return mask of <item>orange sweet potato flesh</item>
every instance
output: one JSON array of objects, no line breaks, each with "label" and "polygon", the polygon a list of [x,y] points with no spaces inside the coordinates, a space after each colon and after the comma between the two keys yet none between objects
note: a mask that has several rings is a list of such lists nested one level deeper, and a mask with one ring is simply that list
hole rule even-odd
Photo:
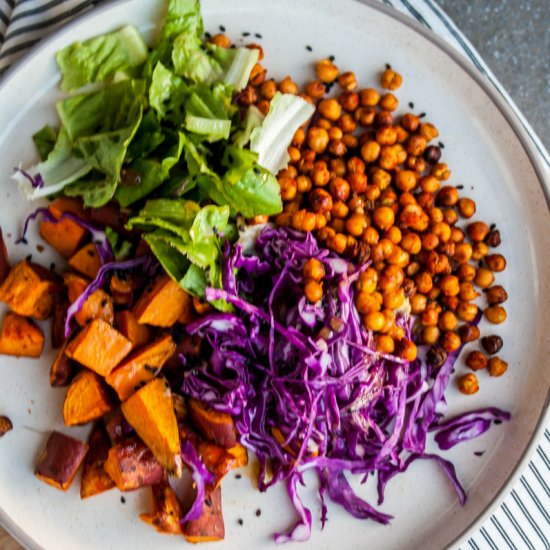
[{"label": "orange sweet potato flesh", "polygon": [[88,243],[77,251],[68,261],[69,264],[74,270],[91,279],[95,278],[102,264],[95,243]]},{"label": "orange sweet potato flesh", "polygon": [[[114,306],[111,298],[103,289],[98,289],[90,295],[83,305],[81,309],[74,317],[80,326],[84,326],[94,319],[101,319],[110,324],[114,324]],[[85,290],[89,284],[88,280],[74,273],[64,273],[64,281],[67,288],[70,303],[74,303]]]},{"label": "orange sweet potato flesh", "polygon": [[170,388],[166,380],[162,378],[154,378],[122,404],[121,409],[124,416],[140,437],[151,450],[161,465],[169,472],[180,478],[183,470],[180,452],[180,441],[178,427]]},{"label": "orange sweet potato flesh", "polygon": [[132,349],[137,349],[148,343],[151,339],[153,334],[151,328],[146,325],[139,324],[133,314],[130,310],[123,310],[115,313],[115,322],[117,330],[123,334],[132,344]]},{"label": "orange sweet potato flesh", "polygon": [[115,483],[117,488],[121,491],[131,491],[145,486],[157,484],[165,478],[165,472],[162,466],[158,462],[148,447],[138,437],[127,437],[109,450],[107,459],[104,465],[105,470]]},{"label": "orange sweet potato flesh", "polygon": [[202,513],[199,519],[187,521],[183,526],[182,530],[185,537],[188,542],[195,543],[215,541],[223,540],[225,536],[225,530],[222,510],[221,487],[217,487],[204,500]]},{"label": "orange sweet potato flesh", "polygon": [[166,274],[162,274],[152,285],[147,287],[133,308],[133,312],[139,323],[162,327],[169,327],[173,326],[188,308],[192,307],[192,301],[190,295],[184,290]]},{"label": "orange sweet potato flesh", "polygon": [[132,346],[129,340],[110,325],[101,319],[96,319],[83,328],[67,346],[66,351],[67,356],[103,376],[107,375],[127,356],[130,351]]},{"label": "orange sweet potato flesh", "polygon": [[135,352],[128,357],[106,377],[107,383],[113,387],[117,393],[121,401],[125,401],[127,399],[144,385],[155,377],[160,371],[165,363],[175,351],[176,347],[175,343],[170,335],[166,335]]},{"label": "orange sweet potato flesh", "polygon": [[50,436],[47,442],[45,450],[41,453],[34,475],[46,483],[64,491],[68,490],[88,450],[88,445],[84,442],[75,439],[58,432],[54,431]]},{"label": "orange sweet potato flesh", "polygon": [[[40,225],[39,230],[41,237],[65,258],[71,258],[80,247],[87,233],[85,229],[72,220],[66,219],[62,219],[56,223],[47,221],[43,221]],[[60,198],[55,201],[48,207],[51,213],[59,220],[64,212],[70,212],[80,217],[84,217],[84,210],[81,203],[77,200],[68,198]]]},{"label": "orange sweet potato flesh", "polygon": [[233,419],[229,414],[216,411],[210,408],[205,404],[192,398],[189,402],[189,411],[194,424],[201,434],[208,440],[225,448],[231,448],[236,446],[237,442],[236,435],[236,431]]},{"label": "orange sweet potato flesh", "polygon": [[50,385],[53,387],[63,387],[69,384],[77,368],[75,362],[68,358],[65,354],[65,349],[67,344],[64,344],[58,353],[52,365],[50,372]]},{"label": "orange sweet potato flesh", "polygon": [[80,372],[71,383],[68,389],[63,406],[63,413],[64,421],[67,426],[80,425],[98,419],[114,408],[111,400],[103,381],[95,372],[86,369]]},{"label": "orange sweet potato flesh", "polygon": [[0,300],[8,304],[12,311],[26,317],[33,317],[40,320],[44,320],[52,315],[56,298],[56,294],[59,290],[59,286],[51,279],[46,279],[38,269],[27,261],[21,261],[13,267],[0,287]]},{"label": "orange sweet potato flesh", "polygon": [[141,514],[140,517],[143,521],[155,527],[158,532],[170,534],[182,534],[182,529],[180,525],[179,520],[184,516],[182,508],[176,494],[169,484],[164,482],[151,486],[153,506],[152,512],[147,514]]},{"label": "orange sweet potato flesh", "polygon": [[0,354],[38,358],[42,352],[44,344],[44,335],[41,329],[32,321],[12,312],[6,314],[0,330]]},{"label": "orange sweet potato flesh", "polygon": [[102,493],[116,486],[114,482],[105,470],[104,465],[108,455],[109,450],[111,446],[109,437],[102,423],[97,423],[93,429],[88,440],[89,450],[84,461],[80,489],[80,495],[82,499]]},{"label": "orange sweet potato flesh", "polygon": [[10,267],[8,258],[7,251],[1,227],[0,228],[0,285],[5,280],[10,270]]},{"label": "orange sweet potato flesh", "polygon": [[69,304],[66,297],[59,297],[55,303],[53,311],[51,333],[51,341],[53,349],[58,349],[62,347],[66,341],[65,334],[65,321]]}]

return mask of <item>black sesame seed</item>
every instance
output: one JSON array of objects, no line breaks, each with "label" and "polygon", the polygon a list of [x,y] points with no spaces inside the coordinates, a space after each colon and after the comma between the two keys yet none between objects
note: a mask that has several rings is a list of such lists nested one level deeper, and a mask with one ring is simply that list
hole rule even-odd
[{"label": "black sesame seed", "polygon": [[244,523],[243,519],[239,518],[238,521],[238,523],[241,527]]},{"label": "black sesame seed", "polygon": [[28,243],[28,240],[24,237],[20,238],[20,239],[17,244],[21,243],[25,245],[29,244]]},{"label": "black sesame seed", "polygon": [[205,33],[205,37],[208,39],[210,39],[212,37],[211,32],[210,34],[207,30]]},{"label": "black sesame seed", "polygon": [[55,263],[52,262],[50,265],[50,271],[54,271],[56,267]]},{"label": "black sesame seed", "polygon": [[126,502],[126,500],[124,496],[121,496],[120,500],[122,504],[125,504]]},{"label": "black sesame seed", "polygon": [[30,262],[31,260],[32,262],[32,254],[28,254],[26,257],[26,260]]},{"label": "black sesame seed", "polygon": [[464,189],[464,185],[460,184],[458,185],[457,185],[454,187],[458,190],[460,190]]},{"label": "black sesame seed", "polygon": [[89,257],[94,257],[95,255],[94,251],[90,249],[88,249],[87,253]]},{"label": "black sesame seed", "polygon": [[419,118],[423,118],[426,117],[426,113],[425,112],[421,112],[423,113],[420,113]]},{"label": "black sesame seed", "polygon": [[243,31],[242,36],[246,37],[250,36],[250,32],[244,32]]},{"label": "black sesame seed", "polygon": [[256,515],[257,517],[261,516],[261,509],[257,509],[256,511]]},{"label": "black sesame seed", "polygon": [[391,69],[391,65],[388,63],[385,64],[386,69],[390,70]]},{"label": "black sesame seed", "polygon": [[236,479],[241,479],[242,477],[243,476],[239,473],[238,472],[235,476]]},{"label": "black sesame seed", "polygon": [[476,451],[475,450],[474,455],[479,457],[483,455],[486,452],[484,451]]},{"label": "black sesame seed", "polygon": [[220,24],[219,29],[221,32],[225,32],[226,30],[226,29],[222,24],[221,26]]},{"label": "black sesame seed", "polygon": [[492,231],[496,229],[496,224],[494,223],[493,222],[490,226],[490,231]]},{"label": "black sesame seed", "polygon": [[479,268],[483,267],[483,262],[480,260],[478,263]]},{"label": "black sesame seed", "polygon": [[235,49],[236,47],[236,45],[235,44],[231,44],[230,49]]},{"label": "black sesame seed", "polygon": [[334,55],[330,55],[328,59],[332,62],[335,60],[335,56]]},{"label": "black sesame seed", "polygon": [[497,420],[494,421],[494,424],[497,425],[502,424],[502,421],[497,419]]},{"label": "black sesame seed", "polygon": [[109,300],[106,299],[102,300],[101,305],[102,308],[106,307],[108,303],[108,301]]},{"label": "black sesame seed", "polygon": [[408,105],[410,109],[414,109],[414,104],[413,102],[409,102]]},{"label": "black sesame seed", "polygon": [[312,47],[308,45],[306,45],[306,50],[310,52],[313,51]]},{"label": "black sesame seed", "polygon": [[259,33],[255,33],[254,36],[259,39],[261,39],[264,37]]},{"label": "black sesame seed", "polygon": [[438,144],[441,149],[443,149],[445,146],[443,142],[439,141]]},{"label": "black sesame seed", "polygon": [[210,498],[209,497],[205,499],[205,504],[207,507],[211,507],[212,506],[212,502]]}]

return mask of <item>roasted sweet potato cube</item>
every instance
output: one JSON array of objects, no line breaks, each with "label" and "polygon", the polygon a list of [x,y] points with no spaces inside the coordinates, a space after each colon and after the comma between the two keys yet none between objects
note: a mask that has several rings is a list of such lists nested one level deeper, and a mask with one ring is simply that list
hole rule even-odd
[{"label": "roasted sweet potato cube", "polygon": [[65,322],[69,305],[68,300],[64,297],[60,297],[55,303],[53,311],[51,334],[51,341],[53,349],[58,349],[62,347],[66,341],[65,334]]},{"label": "roasted sweet potato cube", "polygon": [[199,519],[185,522],[182,529],[184,535],[187,541],[193,543],[216,541],[223,540],[225,536],[225,530],[222,510],[221,487],[217,486],[205,499],[203,506],[202,513]]},{"label": "roasted sweet potato cube", "polygon": [[[101,319],[110,324],[114,324],[114,306],[111,298],[103,289],[98,289],[90,295],[83,305],[79,312],[74,316],[80,326],[84,326],[94,319]],[[86,289],[89,284],[88,280],[74,273],[64,273],[64,281],[67,288],[70,304],[74,303]]]},{"label": "roasted sweet potato cube", "polygon": [[86,230],[74,221],[69,219],[61,219],[63,213],[68,212],[72,213],[82,218],[85,217],[84,210],[81,203],[77,200],[63,197],[56,200],[48,207],[51,213],[59,220],[57,223],[48,221],[43,221],[40,225],[39,232],[43,239],[65,258],[69,258],[75,254],[86,236]]},{"label": "roasted sweet potato cube", "polygon": [[10,267],[5,242],[3,236],[1,226],[0,228],[0,284],[4,282],[10,270]]},{"label": "roasted sweet potato cube", "polygon": [[165,478],[165,472],[162,466],[158,462],[149,448],[138,437],[128,437],[109,450],[107,459],[104,465],[105,470],[114,482],[120,491],[131,491],[145,486],[157,484]]},{"label": "roasted sweet potato cube", "polygon": [[233,419],[229,414],[216,411],[212,409],[205,404],[192,398],[189,402],[189,411],[194,424],[201,434],[208,440],[225,448],[231,448],[236,446],[237,442],[236,435],[236,431]]},{"label": "roasted sweet potato cube", "polygon": [[77,335],[68,345],[66,349],[66,355],[83,365],[93,370],[102,376],[106,376],[127,356],[131,349],[131,344],[129,340],[117,331],[111,325],[100,319],[96,319],[83,328]]},{"label": "roasted sweet potato cube", "polygon": [[133,311],[136,318],[139,323],[162,327],[172,327],[184,313],[188,307],[192,307],[192,303],[190,295],[184,290],[166,274],[163,274],[151,285],[147,287],[139,299],[134,306]]},{"label": "roasted sweet potato cube", "polygon": [[106,382],[115,389],[121,401],[125,401],[134,393],[158,374],[169,357],[174,353],[176,346],[170,335],[166,335],[133,353],[128,357],[106,377]]},{"label": "roasted sweet potato cube", "polygon": [[214,474],[216,479],[214,486],[218,486],[224,476],[236,467],[237,459],[224,448],[209,442],[201,441],[196,444],[197,453],[208,470]]},{"label": "roasted sweet potato cube", "polygon": [[111,446],[109,437],[103,424],[100,422],[95,425],[89,437],[88,442],[89,450],[84,461],[81,480],[80,495],[82,499],[102,493],[116,486],[114,482],[105,470],[104,465],[107,459],[109,450]]},{"label": "roasted sweet potato cube", "polygon": [[13,267],[0,287],[0,301],[6,302],[12,310],[20,315],[43,320],[51,316],[59,287],[53,280],[44,278],[34,266],[27,261],[21,261]]},{"label": "roasted sweet potato cube", "polygon": [[12,312],[6,314],[0,330],[0,354],[39,358],[42,352],[44,343],[44,335],[41,329],[33,321]]},{"label": "roasted sweet potato cube", "polygon": [[151,340],[153,332],[150,327],[138,323],[133,313],[129,310],[123,310],[115,313],[115,321],[117,330],[123,334],[132,344],[132,349],[136,349],[146,344]]},{"label": "roasted sweet potato cube", "polygon": [[234,447],[227,449],[227,452],[231,454],[235,459],[235,463],[234,468],[245,467],[248,463],[248,455],[247,450],[242,444],[238,443]]},{"label": "roasted sweet potato cube", "polygon": [[39,459],[35,472],[36,477],[53,486],[64,491],[68,490],[88,450],[88,445],[84,442],[75,439],[58,432],[54,430],[47,441],[46,447]]},{"label": "roasted sweet potato cube", "polygon": [[128,436],[134,432],[133,428],[128,423],[124,417],[119,407],[113,411],[105,415],[103,419],[105,427],[110,439],[113,444],[119,443],[125,439]]},{"label": "roasted sweet potato cube", "polygon": [[99,418],[114,408],[111,400],[104,383],[100,377],[93,371],[85,369],[78,374],[71,383],[68,389],[63,406],[63,415],[65,424],[68,426],[84,424],[91,421]]},{"label": "roasted sweet potato cube", "polygon": [[162,482],[151,487],[152,497],[152,512],[147,514],[141,514],[140,517],[143,521],[155,527],[158,532],[172,534],[182,534],[182,529],[179,520],[184,516],[182,508],[175,492],[168,483]]},{"label": "roasted sweet potato cube", "polygon": [[50,385],[53,387],[63,387],[68,385],[77,369],[77,366],[74,361],[68,358],[65,353],[66,342],[59,351],[52,365],[50,372]]},{"label": "roasted sweet potato cube", "polygon": [[77,251],[69,260],[69,265],[76,271],[93,280],[97,275],[102,264],[95,243],[88,243]]},{"label": "roasted sweet potato cube", "polygon": [[124,416],[140,437],[149,447],[161,465],[169,472],[181,478],[183,469],[180,453],[180,441],[178,427],[170,388],[166,380],[162,378],[155,378],[134,394],[122,404],[121,409]]}]

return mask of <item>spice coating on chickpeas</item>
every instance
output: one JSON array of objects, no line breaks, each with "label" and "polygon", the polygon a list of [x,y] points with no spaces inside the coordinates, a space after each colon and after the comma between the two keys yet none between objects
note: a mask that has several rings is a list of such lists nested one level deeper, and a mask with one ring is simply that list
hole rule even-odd
[{"label": "spice coating on chickpeas", "polygon": [[[248,87],[236,98],[242,110],[254,103],[265,115],[276,92],[297,94],[317,107],[316,116],[295,133],[288,151],[290,162],[277,176],[284,208],[273,220],[275,224],[313,233],[321,245],[357,264],[370,262],[355,284],[355,304],[365,327],[374,333],[375,346],[381,353],[393,353],[410,361],[417,355],[416,345],[431,346],[431,359],[442,357],[483,336],[477,323],[482,313],[490,323],[499,324],[507,318],[503,304],[509,296],[495,278],[506,268],[506,258],[494,249],[502,244],[499,230],[477,218],[477,207],[473,198],[461,196],[462,185],[453,183],[451,170],[443,158],[443,144],[436,141],[440,133],[435,124],[412,112],[401,113],[396,92],[402,86],[403,76],[389,66],[380,73],[379,86],[363,86],[354,72],[345,67],[340,71],[331,58],[320,60],[315,67],[315,75],[301,87],[288,76],[278,82],[268,79],[260,59],[252,72]],[[304,294],[310,303],[323,299],[324,266],[312,257],[304,266]],[[396,322],[400,311],[409,312],[416,317],[412,340],[405,339],[405,331]],[[479,387],[476,376],[470,373],[458,381],[459,389],[466,394],[475,393]],[[493,335],[483,339],[483,347],[488,354],[495,354],[503,345]],[[222,35],[211,39],[225,48],[232,44]]]}]

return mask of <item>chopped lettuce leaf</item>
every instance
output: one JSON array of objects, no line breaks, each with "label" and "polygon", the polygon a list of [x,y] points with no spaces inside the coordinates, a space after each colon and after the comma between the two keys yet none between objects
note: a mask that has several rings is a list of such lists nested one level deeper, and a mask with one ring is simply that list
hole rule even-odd
[{"label": "chopped lettuce leaf", "polygon": [[165,119],[169,117],[171,121],[177,124],[182,124],[185,118],[184,105],[188,88],[182,79],[167,68],[159,61],[155,67],[152,76],[151,86],[149,90],[149,101],[151,106],[158,114],[161,119]]},{"label": "chopped lettuce leaf", "polygon": [[75,42],[57,53],[56,58],[62,74],[61,90],[71,92],[87,84],[107,81],[122,71],[130,70],[141,65],[146,61],[148,54],[148,47],[135,27],[128,25],[117,31],[99,36],[83,42]]},{"label": "chopped lettuce leaf", "polygon": [[249,143],[251,135],[254,129],[258,127],[262,124],[265,117],[257,107],[251,104],[247,111],[242,125],[242,129],[235,133],[233,140],[233,144],[238,147],[243,148]]},{"label": "chopped lettuce leaf", "polygon": [[157,116],[153,110],[148,110],[143,116],[135,135],[128,148],[125,161],[129,162],[137,158],[143,158],[155,151],[165,140],[165,135]]},{"label": "chopped lettuce leaf", "polygon": [[287,149],[296,131],[313,115],[315,108],[303,99],[295,95],[277,93],[271,102],[269,111],[262,125],[252,131],[250,145],[251,150],[257,152],[259,156],[258,163],[273,174],[277,174],[279,170],[287,166],[289,158]]},{"label": "chopped lettuce leaf", "polygon": [[154,232],[144,236],[145,241],[149,244],[151,250],[164,269],[174,281],[180,284],[188,272],[193,266],[185,256],[181,254],[176,250],[169,243]]},{"label": "chopped lettuce leaf", "polygon": [[185,78],[195,83],[206,82],[214,82],[220,79],[223,73],[222,69],[215,59],[209,55],[200,38],[190,33],[181,33],[175,40],[173,44],[172,57],[172,61],[176,74]]},{"label": "chopped lettuce leaf", "polygon": [[252,69],[259,59],[259,50],[255,48],[247,48],[243,47],[235,48],[223,48],[209,43],[208,48],[214,58],[221,69],[222,73],[217,79],[234,88],[237,92],[242,90],[247,85]]},{"label": "chopped lettuce leaf", "polygon": [[204,297],[206,288],[208,281],[207,275],[205,270],[193,264],[191,264],[184,277],[181,279],[180,284],[183,288],[193,296]]},{"label": "chopped lettuce leaf", "polygon": [[37,148],[41,161],[45,161],[55,146],[57,141],[58,133],[56,129],[48,125],[47,125],[33,135],[33,140]]}]

